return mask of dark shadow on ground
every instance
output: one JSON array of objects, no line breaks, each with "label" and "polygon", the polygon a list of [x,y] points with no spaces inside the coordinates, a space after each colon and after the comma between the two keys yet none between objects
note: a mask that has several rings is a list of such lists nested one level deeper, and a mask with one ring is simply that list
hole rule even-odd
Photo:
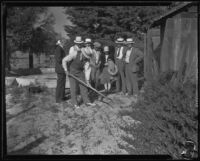
[{"label": "dark shadow on ground", "polygon": [[25,110],[22,110],[24,111],[17,113],[19,114],[13,115],[7,115],[6,121],[8,122],[9,120],[18,116],[36,107],[37,107],[37,106],[33,104],[31,107]]},{"label": "dark shadow on ground", "polygon": [[10,155],[24,155],[28,154],[30,150],[36,147],[45,141],[48,137],[43,135],[43,136],[40,137],[34,141],[30,143],[24,147],[18,150],[10,152],[10,153],[7,154]]}]

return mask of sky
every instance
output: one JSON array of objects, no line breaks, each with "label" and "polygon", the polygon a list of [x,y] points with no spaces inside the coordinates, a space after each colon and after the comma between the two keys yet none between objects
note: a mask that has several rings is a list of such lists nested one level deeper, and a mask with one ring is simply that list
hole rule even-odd
[{"label": "sky", "polygon": [[49,12],[53,14],[55,18],[55,21],[54,28],[57,33],[61,33],[63,37],[68,39],[67,33],[66,33],[64,29],[64,25],[71,25],[71,23],[67,18],[67,17],[64,13],[64,8],[62,7],[49,7]]}]

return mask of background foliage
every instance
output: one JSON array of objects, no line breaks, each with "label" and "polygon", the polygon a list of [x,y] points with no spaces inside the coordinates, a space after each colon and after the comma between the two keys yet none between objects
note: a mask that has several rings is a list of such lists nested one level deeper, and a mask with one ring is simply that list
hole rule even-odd
[{"label": "background foliage", "polygon": [[[56,38],[56,34],[53,29],[52,25],[54,24],[54,19],[53,15],[46,14],[48,13],[48,8],[46,7],[7,7],[6,12],[6,44],[7,56],[7,60],[9,60],[10,54],[15,51],[18,50],[24,51],[28,51],[31,53],[39,54],[43,52],[49,53],[52,52],[55,45]],[[45,18],[41,19],[41,15],[45,16],[43,17]],[[28,60],[32,62],[34,60]],[[6,63],[9,65],[9,62]]]},{"label": "background foliage", "polygon": [[134,36],[135,38],[142,39],[142,32],[146,32],[151,21],[155,16],[159,15],[165,11],[165,7],[143,6],[91,6],[93,7],[87,6],[88,7],[66,7],[66,13],[69,17],[74,26],[65,26],[66,32],[69,32],[69,37],[73,39],[73,36],[78,34],[84,37],[90,37],[94,39],[100,38],[104,38],[114,40],[118,35],[126,37],[130,36]]},{"label": "background foliage", "polygon": [[141,126],[136,129],[130,131],[137,137],[133,144],[136,145],[137,153],[135,154],[167,154],[171,155],[175,159],[181,159],[181,153],[184,148],[184,142],[187,140],[193,140],[197,147],[198,143],[197,141],[198,137],[198,118],[197,95],[197,89],[195,84],[188,82],[182,85],[175,85],[170,82],[172,76],[172,72],[162,73],[157,81],[155,81],[148,85],[144,89],[145,93],[143,93],[142,98],[134,107],[134,112],[130,114],[133,118],[142,122]]}]

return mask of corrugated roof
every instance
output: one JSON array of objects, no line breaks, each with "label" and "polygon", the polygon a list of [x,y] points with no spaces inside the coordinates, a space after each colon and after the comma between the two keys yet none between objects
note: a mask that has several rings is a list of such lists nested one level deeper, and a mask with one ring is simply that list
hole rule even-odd
[{"label": "corrugated roof", "polygon": [[153,22],[150,27],[156,26],[160,21],[169,17],[173,14],[175,14],[186,7],[188,7],[188,6],[193,4],[196,2],[183,2],[183,3],[173,8],[167,12],[160,16],[155,18],[153,21]]}]

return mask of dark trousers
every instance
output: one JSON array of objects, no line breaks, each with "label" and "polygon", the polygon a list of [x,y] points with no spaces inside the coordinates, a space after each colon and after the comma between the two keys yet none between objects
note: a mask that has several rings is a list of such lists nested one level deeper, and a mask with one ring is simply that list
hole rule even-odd
[{"label": "dark trousers", "polygon": [[121,92],[126,93],[126,88],[125,73],[125,62],[121,60],[118,60],[117,58],[116,62],[117,68],[118,66],[118,71],[116,85],[116,89],[118,92],[123,91]]},{"label": "dark trousers", "polygon": [[101,69],[92,67],[91,74],[91,79],[92,85],[93,85],[95,89],[97,89],[100,83],[100,77],[99,79],[100,74],[100,70]]},{"label": "dark trousers", "polygon": [[[78,105],[77,98],[77,90],[78,92],[77,88],[80,88],[80,93],[83,99],[84,103],[89,103],[90,101],[88,95],[88,91],[87,87],[86,87],[80,83],[75,79],[69,76],[70,85],[70,89],[72,104],[74,105]],[[79,72],[81,73],[70,73],[72,74],[81,80],[85,82],[85,76],[83,72]]]},{"label": "dark trousers", "polygon": [[130,64],[126,64],[125,66],[126,82],[127,86],[128,94],[132,95],[133,94],[138,94],[138,90],[139,92],[138,87],[137,72],[132,72],[132,65]]},{"label": "dark trousers", "polygon": [[56,101],[57,103],[63,101],[63,100],[65,96],[65,90],[66,78],[66,74],[64,73],[57,73],[57,80],[56,95]]}]

